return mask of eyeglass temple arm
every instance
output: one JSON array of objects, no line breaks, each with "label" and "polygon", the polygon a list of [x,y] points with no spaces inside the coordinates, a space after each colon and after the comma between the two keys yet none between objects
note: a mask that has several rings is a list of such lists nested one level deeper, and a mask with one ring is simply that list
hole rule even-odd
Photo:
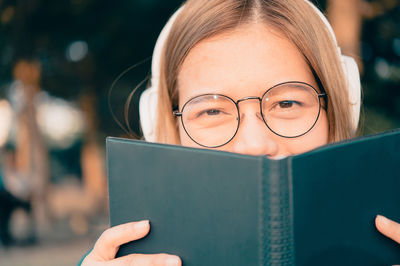
[{"label": "eyeglass temple arm", "polygon": [[318,98],[321,98],[322,97],[325,103],[326,104],[322,106],[326,111],[328,102],[327,96],[328,95],[324,92],[316,95],[318,95]]},{"label": "eyeglass temple arm", "polygon": [[182,113],[177,110],[175,110],[174,112],[173,110],[173,115],[177,117],[182,116]]}]

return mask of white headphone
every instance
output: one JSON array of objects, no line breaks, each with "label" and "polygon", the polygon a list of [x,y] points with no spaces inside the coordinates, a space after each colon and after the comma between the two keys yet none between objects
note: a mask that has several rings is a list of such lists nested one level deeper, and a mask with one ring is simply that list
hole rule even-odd
[{"label": "white headphone", "polygon": [[[179,14],[180,14],[184,7],[184,5],[177,10],[169,20],[161,32],[156,43],[152,59],[152,71],[151,86],[142,93],[139,105],[140,121],[144,137],[146,141],[155,142],[155,136],[156,120],[160,70],[160,60],[162,51],[166,40],[173,24]],[[352,106],[352,130],[354,133],[357,129],[360,115],[361,91],[360,76],[357,64],[353,58],[341,54],[341,50],[337,43],[337,41],[333,30],[329,22],[320,10],[309,1],[305,0],[306,2],[310,4],[326,25],[331,34],[336,46],[342,65],[343,70],[345,75],[349,91],[349,99]]]}]

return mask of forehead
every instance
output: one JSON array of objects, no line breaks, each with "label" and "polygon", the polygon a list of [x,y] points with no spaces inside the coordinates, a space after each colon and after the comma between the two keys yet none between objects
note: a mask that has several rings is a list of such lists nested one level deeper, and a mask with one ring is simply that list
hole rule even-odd
[{"label": "forehead", "polygon": [[241,26],[236,29],[202,41],[192,48],[182,65],[178,77],[178,85],[180,104],[197,95],[208,93],[218,93],[227,95],[234,99],[250,96],[259,96],[267,89],[276,84],[287,81],[303,81],[316,86],[313,76],[303,56],[293,44],[280,33],[262,24],[250,24]]}]

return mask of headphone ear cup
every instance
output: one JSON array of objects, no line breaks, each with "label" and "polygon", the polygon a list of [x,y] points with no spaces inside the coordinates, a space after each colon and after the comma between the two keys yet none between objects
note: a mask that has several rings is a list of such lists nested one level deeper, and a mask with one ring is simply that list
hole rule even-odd
[{"label": "headphone ear cup", "polygon": [[139,108],[140,122],[143,134],[145,140],[151,142],[155,142],[156,138],[155,133],[156,118],[157,110],[158,96],[158,92],[156,87],[150,87],[143,92],[140,98],[139,104]]},{"label": "headphone ear cup", "polygon": [[153,52],[152,63],[152,68],[151,87],[145,90],[140,97],[139,108],[140,122],[143,134],[145,140],[151,142],[155,142],[156,118],[157,110],[158,94],[160,74],[160,63],[162,55],[162,50],[165,44],[166,40],[175,20],[185,7],[181,6],[170,18],[167,23],[162,30],[158,38]]},{"label": "headphone ear cup", "polygon": [[354,134],[357,129],[359,121],[360,114],[361,98],[361,87],[360,76],[358,66],[356,62],[352,57],[341,55],[340,57],[344,74],[345,74],[347,86],[348,87],[349,97],[351,107],[352,123],[352,130]]}]

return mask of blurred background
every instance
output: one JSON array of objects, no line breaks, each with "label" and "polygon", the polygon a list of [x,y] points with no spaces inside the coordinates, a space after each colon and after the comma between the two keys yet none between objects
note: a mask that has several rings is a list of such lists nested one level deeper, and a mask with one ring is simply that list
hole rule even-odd
[{"label": "blurred background", "polygon": [[[130,106],[125,105],[131,91],[149,76],[152,51],[158,35],[168,18],[181,4],[182,0],[120,0],[116,1],[96,0],[0,0],[0,265],[75,265],[84,253],[89,250],[98,236],[108,225],[106,176],[105,167],[105,136],[125,136],[139,135],[137,107],[138,95],[147,85],[139,86]],[[322,0],[314,2],[325,11],[334,28],[343,53],[355,57],[361,70],[363,92],[362,135],[400,127],[400,0]],[[120,74],[133,65],[136,66],[118,79]],[[125,110],[129,115],[127,120],[124,114]]]}]

